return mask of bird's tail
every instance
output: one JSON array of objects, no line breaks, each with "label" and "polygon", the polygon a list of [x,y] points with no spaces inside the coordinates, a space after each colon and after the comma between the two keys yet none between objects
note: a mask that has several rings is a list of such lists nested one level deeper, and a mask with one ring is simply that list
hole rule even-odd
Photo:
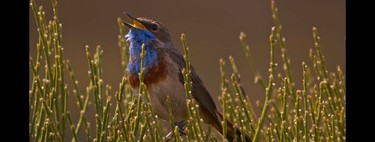
[{"label": "bird's tail", "polygon": [[[241,142],[242,141],[241,138],[241,131],[233,125],[230,121],[226,120],[227,128],[227,132],[226,137],[228,141],[232,142],[236,139],[237,142]],[[214,126],[222,135],[223,133],[222,128],[223,128],[221,124]],[[245,141],[247,142],[251,142],[251,140],[250,136],[246,135],[247,134],[242,133],[245,137]],[[220,121],[223,120],[223,116],[221,112],[216,111],[218,118],[219,116]]]}]

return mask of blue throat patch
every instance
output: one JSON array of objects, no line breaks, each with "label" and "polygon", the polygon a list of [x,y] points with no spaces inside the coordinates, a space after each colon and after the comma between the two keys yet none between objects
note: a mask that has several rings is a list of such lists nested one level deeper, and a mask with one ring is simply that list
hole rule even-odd
[{"label": "blue throat patch", "polygon": [[145,44],[145,48],[146,54],[144,58],[145,75],[147,73],[148,69],[152,68],[156,63],[157,65],[157,55],[156,50],[152,47],[151,46],[152,40],[153,42],[156,38],[151,32],[143,30],[135,29],[130,29],[128,34],[125,36],[126,40],[130,43],[129,48],[129,52],[130,56],[129,58],[128,69],[131,75],[137,75],[137,77],[141,69],[141,63],[140,54],[142,50],[142,46],[143,42]]}]

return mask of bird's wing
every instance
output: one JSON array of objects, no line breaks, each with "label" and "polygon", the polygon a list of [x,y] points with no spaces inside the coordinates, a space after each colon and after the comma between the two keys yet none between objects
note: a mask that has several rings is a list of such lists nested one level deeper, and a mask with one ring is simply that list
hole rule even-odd
[{"label": "bird's wing", "polygon": [[[191,71],[192,89],[192,95],[201,108],[211,114],[213,116],[215,120],[219,120],[216,114],[216,110],[217,110],[216,106],[212,98],[204,85],[202,81],[197,74],[193,66],[190,66]],[[185,69],[185,62],[181,53],[175,48],[168,48],[165,53],[169,54],[169,56],[172,60],[174,62],[177,64],[179,71],[179,80],[183,85],[184,81],[183,76],[181,72],[184,67]]]}]

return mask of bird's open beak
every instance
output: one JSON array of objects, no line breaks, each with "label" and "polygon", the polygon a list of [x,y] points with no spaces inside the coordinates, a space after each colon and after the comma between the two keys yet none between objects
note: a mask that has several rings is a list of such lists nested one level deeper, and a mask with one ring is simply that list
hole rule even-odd
[{"label": "bird's open beak", "polygon": [[132,22],[132,24],[125,22],[122,23],[126,25],[130,28],[134,28],[144,30],[146,30],[146,27],[136,18],[127,13],[125,13],[129,18]]}]

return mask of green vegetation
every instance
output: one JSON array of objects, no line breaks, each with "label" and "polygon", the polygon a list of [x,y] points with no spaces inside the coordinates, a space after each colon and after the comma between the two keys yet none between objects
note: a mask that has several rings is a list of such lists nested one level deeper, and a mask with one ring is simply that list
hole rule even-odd
[{"label": "green vegetation", "polygon": [[[186,35],[182,34],[181,39],[184,49],[184,58],[187,66],[182,72],[184,77],[189,117],[186,127],[186,136],[179,136],[178,128],[173,125],[173,116],[170,114],[171,120],[172,135],[167,136],[168,132],[165,127],[153,112],[149,103],[149,97],[146,91],[146,86],[142,83],[143,75],[143,69],[139,75],[141,79],[139,96],[132,95],[128,82],[126,68],[128,60],[128,46],[124,38],[125,32],[120,17],[118,21],[119,29],[119,45],[121,52],[123,72],[124,76],[119,85],[119,90],[112,92],[111,86],[103,83],[102,74],[102,49],[98,47],[93,55],[86,46],[86,51],[90,81],[85,91],[80,90],[78,82],[68,59],[65,59],[61,45],[61,23],[58,18],[56,0],[52,0],[54,18],[47,22],[43,8],[31,0],[30,5],[33,11],[39,36],[39,40],[36,46],[37,54],[35,60],[30,56],[30,70],[33,76],[30,88],[29,99],[29,141],[161,141],[222,141],[223,136],[213,133],[210,127],[204,126],[198,112],[197,105],[191,97],[190,91],[191,85],[188,47],[185,40]],[[226,64],[222,58],[219,62],[222,82],[220,102],[223,109],[224,120],[229,120],[241,130],[252,137],[253,141],[346,141],[346,99],[345,76],[338,65],[337,72],[329,72],[325,66],[325,60],[320,47],[320,39],[316,27],[312,28],[312,32],[315,48],[310,50],[310,57],[313,64],[308,66],[304,61],[300,66],[303,73],[302,88],[296,88],[292,79],[293,75],[290,68],[290,60],[287,54],[285,42],[274,1],[272,0],[272,10],[275,27],[272,28],[270,36],[270,63],[268,80],[264,79],[257,70],[253,62],[244,32],[239,35],[246,56],[257,83],[264,89],[265,97],[264,104],[257,101],[256,106],[252,104],[251,96],[247,95],[241,85],[241,80],[233,57],[228,57],[233,71],[228,79],[224,69]],[[69,97],[74,97],[77,105],[75,109],[80,111],[78,118],[72,118],[67,101]],[[275,60],[275,49],[281,49],[282,65],[284,72],[279,73],[275,70],[278,66]],[[94,106],[96,116],[88,116],[87,109]],[[95,124],[88,123],[89,117],[95,117]],[[254,113],[256,109],[261,110],[261,114]],[[69,74],[70,78],[65,78],[63,74]],[[68,82],[73,82],[73,86],[68,86]],[[279,80],[281,84],[276,84],[275,80]]]}]

